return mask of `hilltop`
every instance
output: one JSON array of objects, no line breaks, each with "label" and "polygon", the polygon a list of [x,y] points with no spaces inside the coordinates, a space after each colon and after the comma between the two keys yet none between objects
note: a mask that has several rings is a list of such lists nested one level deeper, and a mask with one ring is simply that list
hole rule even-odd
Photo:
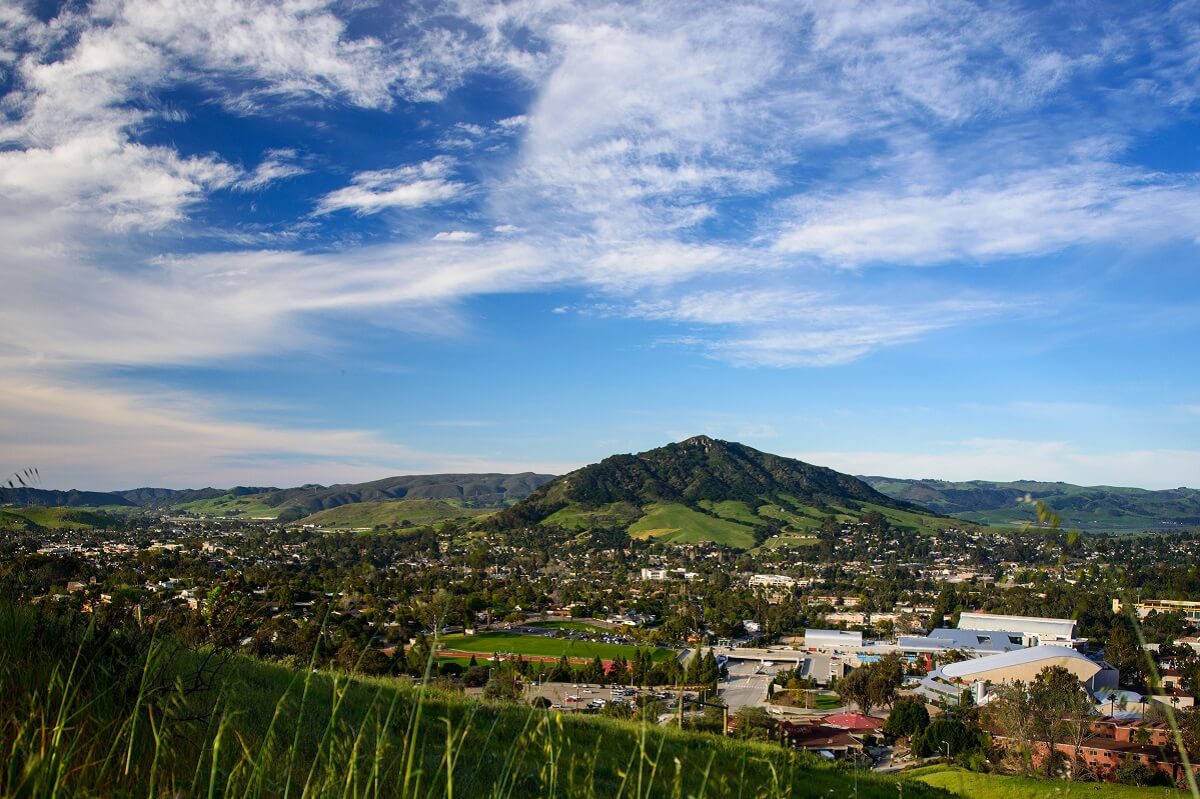
[{"label": "hilltop", "polygon": [[496,515],[492,524],[516,526],[540,523],[572,529],[625,528],[631,536],[683,543],[710,541],[746,550],[773,536],[792,536],[800,543],[828,517],[844,521],[875,512],[901,526],[925,529],[939,525],[936,515],[911,502],[890,498],[853,476],[751,448],[742,444],[699,436],[637,454],[615,455],[549,482],[511,508]]},{"label": "hilltop", "polygon": [[893,498],[918,503],[940,513],[987,525],[1020,525],[1036,521],[1034,508],[1025,498],[1046,502],[1060,517],[1064,527],[1096,531],[1166,530],[1200,526],[1200,490],[1185,488],[1155,491],[1137,488],[1102,486],[1087,487],[1060,482],[1021,481],[1005,482],[978,481],[954,482],[931,479],[901,479],[866,475],[863,480],[879,491]]}]

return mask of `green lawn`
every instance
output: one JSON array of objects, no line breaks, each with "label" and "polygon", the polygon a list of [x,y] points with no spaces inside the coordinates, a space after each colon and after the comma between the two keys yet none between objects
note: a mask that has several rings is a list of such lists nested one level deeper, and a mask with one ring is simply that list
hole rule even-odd
[{"label": "green lawn", "polygon": [[686,543],[713,542],[738,549],[750,549],[756,544],[752,527],[729,520],[711,517],[684,505],[672,503],[652,506],[644,516],[627,529],[634,538],[653,538],[670,543]]},{"label": "green lawn", "polygon": [[982,774],[940,765],[916,769],[903,775],[910,780],[945,789],[955,795],[972,799],[1041,799],[1048,797],[1063,799],[1152,799],[1157,796],[1166,799],[1183,799],[1191,795],[1186,792],[1168,788],[1147,788],[1105,783],[1101,784]]},{"label": "green lawn", "polygon": [[[622,655],[629,660],[634,654],[636,647],[624,645],[497,632],[485,632],[473,636],[459,635],[444,636],[441,640],[447,650],[478,653],[491,653],[496,652],[549,657],[558,657],[564,655],[570,658],[590,659],[597,656],[607,661]],[[674,657],[676,652],[665,649],[655,649],[653,655],[656,660]]]},{"label": "green lawn", "polygon": [[543,628],[561,629],[570,631],[592,633],[606,633],[610,631],[605,628],[577,621],[540,621],[527,623],[525,626]]}]

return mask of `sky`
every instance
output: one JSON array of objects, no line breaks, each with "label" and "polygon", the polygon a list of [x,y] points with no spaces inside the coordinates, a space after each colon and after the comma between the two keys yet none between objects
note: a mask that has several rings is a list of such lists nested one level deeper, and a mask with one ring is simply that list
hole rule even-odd
[{"label": "sky", "polygon": [[0,472],[37,466],[45,488],[183,487],[354,482],[398,474],[469,471],[560,473],[615,453],[640,451],[702,433],[858,474],[954,479],[1035,479],[1159,488],[1200,485],[1200,3],[732,2],[322,2],[314,0],[100,0],[0,3]]}]

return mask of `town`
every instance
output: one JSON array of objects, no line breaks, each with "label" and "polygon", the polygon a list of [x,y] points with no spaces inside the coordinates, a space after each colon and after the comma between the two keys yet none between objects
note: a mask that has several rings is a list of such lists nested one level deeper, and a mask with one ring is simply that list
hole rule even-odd
[{"label": "town", "polygon": [[[1188,532],[1136,537],[1074,536],[1055,529],[1016,531],[948,526],[933,537],[898,529],[881,519],[824,525],[804,545],[737,551],[713,544],[671,545],[631,538],[582,541],[555,528],[503,530],[457,521],[393,532],[336,530],[264,520],[171,515],[114,530],[58,531],[11,536],[4,544],[0,586],[30,602],[158,620],[185,640],[271,660],[420,681],[478,698],[539,705],[556,712],[642,718],[717,734],[757,738],[880,771],[894,771],[942,757],[977,770],[1003,769],[1139,784],[1186,784],[1196,733],[1193,693],[1200,687],[1200,640],[1195,637],[1200,608],[1194,558],[1200,535]],[[1046,691],[1013,692],[1010,686],[1047,682]],[[1055,722],[1031,726],[1030,716]]]}]

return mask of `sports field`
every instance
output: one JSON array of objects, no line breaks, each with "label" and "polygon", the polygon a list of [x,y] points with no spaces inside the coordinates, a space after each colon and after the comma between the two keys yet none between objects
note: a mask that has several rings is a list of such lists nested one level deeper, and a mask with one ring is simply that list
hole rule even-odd
[{"label": "sports field", "polygon": [[[445,636],[442,640],[444,651],[489,654],[495,652],[557,658],[564,655],[570,658],[590,659],[598,656],[603,660],[611,660],[621,656],[631,660],[636,650],[634,646],[577,640],[566,638],[536,636],[502,632],[486,632],[470,636],[462,635]],[[677,652],[667,649],[655,649],[652,654],[655,660],[674,657]]]}]

